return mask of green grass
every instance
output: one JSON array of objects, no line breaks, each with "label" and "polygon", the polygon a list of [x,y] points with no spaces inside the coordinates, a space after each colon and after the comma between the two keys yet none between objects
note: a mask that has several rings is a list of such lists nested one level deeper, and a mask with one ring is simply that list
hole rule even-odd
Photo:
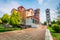
[{"label": "green grass", "polygon": [[4,28],[4,25],[2,24],[0,24],[0,28]]},{"label": "green grass", "polygon": [[4,32],[5,30],[4,25],[2,24],[0,24],[0,32]]},{"label": "green grass", "polygon": [[14,27],[10,28],[4,28],[6,27],[2,24],[0,24],[0,32],[10,31],[17,30],[21,30],[21,28],[12,28]]},{"label": "green grass", "polygon": [[60,40],[60,33],[56,33],[52,28],[53,27],[48,27],[48,28],[50,31],[53,37],[55,37],[59,40]]},{"label": "green grass", "polygon": [[60,40],[60,33],[52,33],[52,36],[58,38],[56,39]]}]

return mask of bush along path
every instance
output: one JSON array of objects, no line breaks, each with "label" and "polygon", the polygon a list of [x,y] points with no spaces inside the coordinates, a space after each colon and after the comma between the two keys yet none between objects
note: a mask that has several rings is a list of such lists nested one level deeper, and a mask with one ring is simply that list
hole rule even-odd
[{"label": "bush along path", "polygon": [[0,32],[12,31],[17,30],[21,30],[21,28],[15,27],[17,28],[11,27],[6,28],[4,25],[5,24],[0,24]]},{"label": "bush along path", "polygon": [[60,25],[58,24],[50,24],[52,25],[47,28],[50,30],[50,31],[53,37],[53,40],[60,40]]}]

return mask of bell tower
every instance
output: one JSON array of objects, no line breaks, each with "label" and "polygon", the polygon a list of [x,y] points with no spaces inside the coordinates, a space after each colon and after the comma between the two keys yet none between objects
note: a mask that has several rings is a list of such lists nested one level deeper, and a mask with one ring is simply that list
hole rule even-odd
[{"label": "bell tower", "polygon": [[47,25],[51,24],[50,13],[50,9],[46,9],[46,19]]}]

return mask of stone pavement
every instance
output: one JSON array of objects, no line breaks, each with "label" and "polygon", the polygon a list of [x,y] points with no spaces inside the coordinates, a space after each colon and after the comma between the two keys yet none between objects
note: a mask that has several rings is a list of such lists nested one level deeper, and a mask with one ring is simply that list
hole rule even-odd
[{"label": "stone pavement", "polygon": [[46,27],[44,26],[36,28],[31,28],[22,30],[14,31],[6,32],[0,33],[0,40],[45,40],[45,33]]}]

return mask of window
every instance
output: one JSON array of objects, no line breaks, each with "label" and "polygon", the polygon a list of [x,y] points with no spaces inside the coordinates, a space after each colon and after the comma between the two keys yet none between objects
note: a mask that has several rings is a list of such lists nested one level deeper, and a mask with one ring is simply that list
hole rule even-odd
[{"label": "window", "polygon": [[35,20],[33,18],[32,20],[33,24]]}]

